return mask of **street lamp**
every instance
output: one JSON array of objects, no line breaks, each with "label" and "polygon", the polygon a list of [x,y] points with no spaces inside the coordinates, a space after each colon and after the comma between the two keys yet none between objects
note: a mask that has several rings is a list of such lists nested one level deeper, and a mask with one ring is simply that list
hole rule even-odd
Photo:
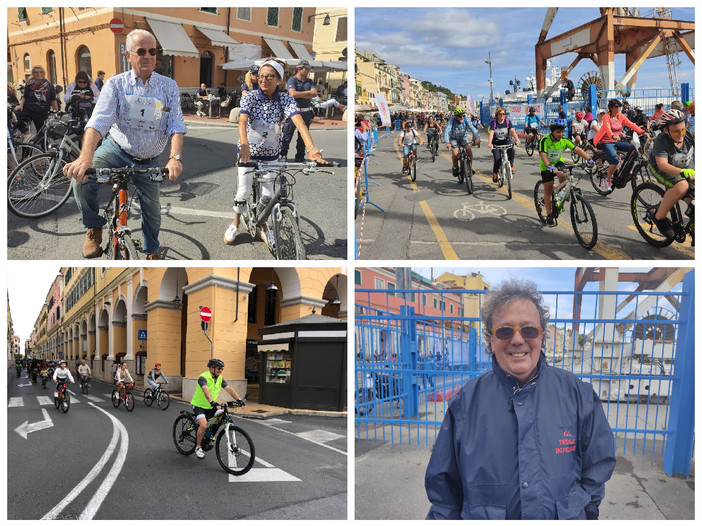
[{"label": "street lamp", "polygon": [[490,85],[490,100],[492,104],[493,99],[494,101],[493,88],[492,70],[491,68],[492,64],[490,54],[489,52],[488,60],[484,61],[485,63],[489,65],[489,80],[488,78]]}]

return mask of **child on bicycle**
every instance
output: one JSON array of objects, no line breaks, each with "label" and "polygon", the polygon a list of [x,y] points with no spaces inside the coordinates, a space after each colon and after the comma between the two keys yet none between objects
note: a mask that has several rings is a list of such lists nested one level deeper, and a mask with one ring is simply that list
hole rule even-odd
[{"label": "child on bicycle", "polygon": [[153,392],[154,392],[158,389],[159,385],[157,381],[158,377],[162,377],[167,385],[169,382],[161,370],[162,363],[156,362],[153,369],[152,369],[147,376],[147,381],[151,387]]},{"label": "child on bicycle", "polygon": [[58,397],[58,389],[59,385],[67,383],[68,380],[75,385],[75,381],[70,371],[67,367],[67,363],[64,359],[59,362],[59,367],[55,371],[52,379],[57,385],[54,395],[54,399]]},{"label": "child on bicycle", "polygon": [[649,167],[651,172],[666,189],[664,196],[658,208],[651,211],[651,218],[661,233],[667,237],[674,237],[674,232],[671,223],[667,216],[670,211],[682,197],[688,205],[693,198],[685,197],[690,189],[694,196],[694,134],[687,130],[684,115],[680,110],[671,109],[661,115],[662,127],[662,132],[656,137],[649,155]]},{"label": "child on bicycle", "polygon": [[402,171],[403,174],[407,172],[409,168],[408,163],[408,158],[411,150],[416,152],[417,148],[417,144],[424,144],[420,136],[413,128],[413,121],[405,121],[404,128],[400,135],[399,141],[403,148]]},{"label": "child on bicycle", "polygon": [[[258,77],[259,89],[247,91],[242,97],[238,129],[239,138],[238,159],[241,164],[251,161],[276,161],[281,153],[283,137],[281,125],[288,117],[298,130],[306,148],[306,152],[310,159],[320,164],[328,164],[322,157],[319,149],[314,146],[309,130],[303,120],[294,98],[286,92],[281,92],[279,86],[284,76],[283,65],[271,58],[260,67]],[[237,190],[234,200],[234,217],[224,234],[224,244],[232,245],[240,231],[240,217],[245,210],[246,202],[252,191],[255,168],[249,167],[239,167]],[[262,201],[269,200],[274,196],[273,182],[276,174],[270,172],[267,176],[271,182],[262,185]],[[264,226],[261,232],[262,239],[271,247],[273,242]]]},{"label": "child on bicycle", "polygon": [[588,165],[592,166],[594,163],[583,149],[575,146],[572,142],[565,138],[566,120],[557,117],[550,125],[550,134],[543,136],[539,143],[540,166],[542,179],[544,188],[544,203],[547,214],[547,220],[546,224],[550,227],[556,226],[552,214],[552,197],[554,185],[554,178],[558,176],[559,184],[565,181],[568,173],[560,171],[565,165],[562,155],[566,149],[575,151],[578,155],[587,160]]}]

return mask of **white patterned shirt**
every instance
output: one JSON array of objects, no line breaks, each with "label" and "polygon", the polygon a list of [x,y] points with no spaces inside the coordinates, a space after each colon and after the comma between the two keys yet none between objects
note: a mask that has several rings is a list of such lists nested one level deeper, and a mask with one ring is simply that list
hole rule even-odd
[{"label": "white patterned shirt", "polygon": [[248,91],[242,96],[240,114],[248,114],[247,135],[252,160],[276,160],[281,150],[283,137],[281,131],[281,125],[285,119],[300,113],[294,98],[287,93],[276,90],[270,99],[259,89]]},{"label": "white patterned shirt", "polygon": [[86,126],[95,129],[103,136],[109,131],[112,139],[127,153],[136,158],[146,159],[158,156],[164,150],[171,135],[178,133],[187,133],[187,128],[184,124],[178,87],[174,80],[154,72],[145,83],[132,70],[112,77],[105,83],[91,117]]}]

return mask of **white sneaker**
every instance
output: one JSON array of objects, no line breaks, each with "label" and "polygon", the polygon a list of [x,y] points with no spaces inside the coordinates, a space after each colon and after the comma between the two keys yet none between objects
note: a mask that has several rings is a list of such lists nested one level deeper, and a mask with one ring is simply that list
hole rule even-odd
[{"label": "white sneaker", "polygon": [[239,232],[239,227],[230,224],[224,234],[224,243],[228,245],[234,244],[235,239]]},{"label": "white sneaker", "polygon": [[196,447],[195,450],[196,457],[200,459],[204,459],[205,457],[204,451],[203,451],[202,447]]}]

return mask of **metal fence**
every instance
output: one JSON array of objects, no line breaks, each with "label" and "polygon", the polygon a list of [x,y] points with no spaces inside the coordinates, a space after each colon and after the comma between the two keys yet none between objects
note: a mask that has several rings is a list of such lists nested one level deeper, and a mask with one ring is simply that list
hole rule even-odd
[{"label": "metal fence", "polygon": [[[624,452],[647,454],[664,451],[666,466],[677,473],[687,473],[692,452],[694,407],[694,274],[687,272],[681,292],[570,292],[548,291],[542,293],[551,311],[545,351],[549,365],[570,371],[593,387],[599,396],[617,442],[623,441]],[[356,386],[355,422],[357,440],[424,445],[434,444],[448,401],[464,384],[493,367],[482,336],[482,319],[463,312],[463,306],[471,305],[477,314],[484,296],[483,291],[449,290],[442,291],[357,289],[355,310]],[[441,315],[425,316],[425,295],[440,296]],[[462,305],[452,316],[447,311],[449,302]]]}]

